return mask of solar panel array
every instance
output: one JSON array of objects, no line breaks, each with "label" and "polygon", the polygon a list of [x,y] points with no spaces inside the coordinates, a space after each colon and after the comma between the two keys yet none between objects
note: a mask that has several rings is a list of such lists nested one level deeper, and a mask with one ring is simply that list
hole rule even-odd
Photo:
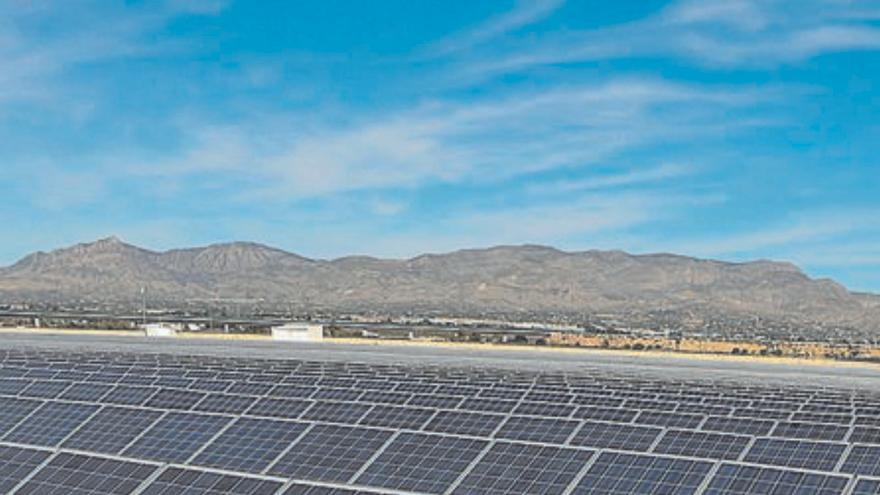
[{"label": "solar panel array", "polygon": [[35,349],[0,350],[0,494],[238,494],[242,495],[509,494],[704,494],[717,495],[761,494],[880,495],[880,391],[721,380],[682,379],[586,368],[577,372],[531,371],[433,364],[407,365],[112,352],[66,352]]}]

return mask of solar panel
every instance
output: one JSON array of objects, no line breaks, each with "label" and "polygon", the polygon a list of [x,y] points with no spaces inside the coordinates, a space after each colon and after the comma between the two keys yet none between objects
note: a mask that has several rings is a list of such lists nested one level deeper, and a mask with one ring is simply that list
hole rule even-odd
[{"label": "solar panel", "polygon": [[678,430],[668,430],[657,444],[654,451],[659,453],[712,459],[737,460],[750,443],[750,437],[727,434]]},{"label": "solar panel", "polygon": [[256,398],[249,396],[212,393],[207,395],[193,407],[193,411],[233,414],[241,414],[248,410],[254,403]]},{"label": "solar panel", "polygon": [[841,472],[870,476],[880,476],[880,446],[869,446],[855,445],[851,450],[841,468]]},{"label": "solar panel", "polygon": [[301,418],[305,420],[310,420],[351,424],[355,424],[361,420],[371,408],[371,405],[353,402],[333,402],[319,401],[314,403],[302,414]]},{"label": "solar panel", "polygon": [[683,413],[674,413],[651,411],[644,411],[634,420],[635,423],[656,426],[661,426],[673,428],[695,429],[702,423],[704,418],[702,415]]},{"label": "solar panel", "polygon": [[634,454],[614,453],[605,452],[600,454],[584,476],[571,493],[575,495],[613,495],[636,494],[645,495],[678,494],[694,494],[710,471],[712,464],[708,462]]},{"label": "solar panel", "polygon": [[655,427],[591,422],[585,422],[580,429],[571,440],[571,445],[638,451],[647,451],[663,430]]},{"label": "solar panel", "polygon": [[234,394],[253,395],[260,396],[265,395],[272,390],[273,386],[268,384],[243,382],[238,381],[233,383],[226,391],[227,393]]},{"label": "solar panel", "polygon": [[710,416],[701,426],[702,430],[714,431],[732,433],[756,436],[763,436],[768,434],[774,427],[774,421],[755,419],[724,417]]},{"label": "solar panel", "polygon": [[359,399],[360,401],[365,402],[384,404],[390,404],[401,405],[406,403],[411,399],[412,394],[408,393],[389,391],[367,390]]},{"label": "solar panel", "polygon": [[42,446],[53,447],[62,442],[65,438],[100,408],[95,405],[68,403],[56,403],[48,402],[34,412],[26,419],[3,437],[3,441]]},{"label": "solar panel", "polygon": [[162,412],[140,409],[134,409],[111,406],[102,409],[65,441],[63,445],[64,448],[76,449],[109,454],[117,454],[122,450],[161,416]]},{"label": "solar panel", "polygon": [[259,473],[263,470],[303,433],[307,426],[303,423],[266,419],[248,418],[240,418],[209,444],[194,460],[194,464],[244,472]]},{"label": "solar panel", "polygon": [[775,437],[794,438],[812,440],[819,440],[840,441],[844,439],[849,432],[849,427],[839,425],[783,421],[778,423],[771,435]]},{"label": "solar panel", "polygon": [[434,416],[435,410],[431,409],[385,405],[378,405],[373,407],[361,421],[363,425],[401,429],[410,429],[419,430]]},{"label": "solar panel", "polygon": [[156,466],[118,460],[101,458],[62,452],[55,457],[20,488],[16,493],[20,495],[129,495],[156,470]]},{"label": "solar panel", "polygon": [[498,438],[559,444],[563,444],[580,424],[578,421],[546,418],[513,416],[506,421],[496,435]]},{"label": "solar panel", "polygon": [[421,407],[428,407],[448,409],[455,409],[464,399],[460,397],[441,395],[414,395],[406,404]]},{"label": "solar panel", "polygon": [[747,418],[766,419],[788,420],[791,415],[791,412],[766,409],[742,408],[737,408],[732,414],[733,417]]},{"label": "solar panel", "polygon": [[458,409],[479,412],[491,412],[507,414],[513,411],[517,407],[517,402],[512,400],[481,398],[468,398],[463,401]]},{"label": "solar panel", "polygon": [[617,422],[626,423],[631,421],[637,416],[639,412],[635,410],[595,406],[584,406],[579,408],[574,412],[573,417],[583,419],[587,419],[600,421]]},{"label": "solar panel", "polygon": [[125,405],[136,406],[144,404],[148,399],[159,390],[154,387],[143,387],[137,386],[117,385],[101,399],[101,403],[120,405]]},{"label": "solar panel", "polygon": [[576,408],[575,406],[555,403],[522,402],[515,408],[514,413],[520,415],[530,415],[554,417],[570,417]]},{"label": "solar panel", "polygon": [[148,430],[134,443],[123,452],[124,456],[171,462],[184,462],[215,436],[226,425],[231,421],[231,417],[191,413],[173,412],[163,417]]},{"label": "solar panel", "polygon": [[326,388],[319,388],[311,397],[312,399],[319,400],[353,401],[357,400],[364,392],[359,390]]},{"label": "solar panel", "polygon": [[847,477],[804,472],[784,470],[775,468],[729,464],[725,463],[720,466],[704,493],[706,495],[747,495],[751,494],[784,495],[794,494],[805,495],[838,495],[843,493],[848,481]]},{"label": "solar panel", "polygon": [[495,495],[532,494],[551,495],[561,495],[574,480],[582,468],[593,455],[592,451],[555,447],[500,442],[493,445],[456,488],[452,493],[458,495],[478,494]]},{"label": "solar panel", "polygon": [[207,392],[212,392],[221,393],[226,391],[232,383],[222,380],[217,380],[200,378],[195,380],[189,387],[189,389]]},{"label": "solar panel", "polygon": [[0,379],[0,395],[16,395],[27,387],[32,383],[30,380],[12,379]]},{"label": "solar panel", "polygon": [[483,440],[415,433],[401,432],[355,481],[359,484],[400,490],[424,492],[434,494],[443,494],[488,444]]},{"label": "solar panel", "polygon": [[266,395],[282,398],[299,398],[304,399],[309,398],[319,389],[316,387],[310,386],[290,385],[280,384],[271,388]]},{"label": "solar panel", "polygon": [[92,402],[99,402],[100,398],[113,388],[112,385],[95,383],[74,383],[59,396],[60,399],[65,400]]},{"label": "solar panel", "polygon": [[0,397],[0,435],[4,434],[14,427],[22,420],[39,407],[42,403],[35,400]]},{"label": "solar panel", "polygon": [[145,404],[148,407],[179,410],[189,410],[205,397],[205,393],[187,390],[167,389],[161,389],[151,397]]},{"label": "solar panel", "polygon": [[425,430],[437,432],[486,437],[492,434],[504,420],[505,416],[500,415],[486,414],[458,411],[439,411],[427,426],[425,426]]},{"label": "solar panel", "polygon": [[267,397],[262,397],[246,412],[250,415],[292,419],[298,419],[312,404],[312,402],[300,399],[286,399]]},{"label": "solar panel", "polygon": [[852,423],[854,416],[851,414],[837,414],[817,412],[795,412],[792,416],[793,421],[817,423],[829,423],[847,426]]},{"label": "solar panel", "polygon": [[832,471],[843,454],[846,448],[845,444],[792,440],[758,438],[746,456],[744,461],[788,467],[797,467],[828,471]]},{"label": "solar panel", "polygon": [[855,426],[849,438],[849,443],[857,443],[876,444],[880,445],[880,428],[876,428],[860,426]]},{"label": "solar panel", "polygon": [[65,381],[45,381],[39,380],[32,383],[18,394],[23,397],[51,399],[58,397],[61,393],[69,387],[72,383]]},{"label": "solar panel", "polygon": [[733,411],[732,407],[718,405],[704,404],[693,404],[681,403],[675,410],[676,413],[691,413],[705,415],[712,415],[727,416]]},{"label": "solar panel", "polygon": [[142,495],[177,495],[181,494],[194,495],[267,495],[276,493],[281,487],[282,483],[278,481],[254,478],[243,476],[193,470],[175,467],[168,467],[142,492]]},{"label": "solar panel", "polygon": [[322,425],[318,424],[310,430],[284,455],[271,467],[270,473],[297,479],[310,480],[344,482],[354,476],[363,465],[376,454],[392,435],[389,431],[334,425]]},{"label": "solar panel", "polygon": [[360,490],[322,486],[318,486],[295,483],[289,486],[284,492],[283,495],[379,495],[375,492],[371,492]]},{"label": "solar panel", "polygon": [[880,480],[860,479],[855,486],[850,495],[880,495]]},{"label": "solar panel", "polygon": [[30,473],[44,462],[50,455],[48,452],[17,447],[0,446],[0,493],[10,493],[13,488],[27,477]]}]

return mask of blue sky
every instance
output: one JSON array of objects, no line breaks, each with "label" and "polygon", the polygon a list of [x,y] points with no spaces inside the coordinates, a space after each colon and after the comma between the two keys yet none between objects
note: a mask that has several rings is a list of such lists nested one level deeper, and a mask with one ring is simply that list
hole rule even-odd
[{"label": "blue sky", "polygon": [[35,2],[0,0],[0,218],[5,224],[0,261],[7,265],[28,252],[113,235],[154,250],[243,239],[262,242],[318,258],[357,253],[394,257],[500,244],[541,243],[571,250],[622,249],[638,253],[664,251],[730,260],[765,258],[794,261],[816,277],[832,277],[857,290],[880,290],[880,7],[875,1],[813,0],[452,1],[434,2],[153,0],[148,2]]}]

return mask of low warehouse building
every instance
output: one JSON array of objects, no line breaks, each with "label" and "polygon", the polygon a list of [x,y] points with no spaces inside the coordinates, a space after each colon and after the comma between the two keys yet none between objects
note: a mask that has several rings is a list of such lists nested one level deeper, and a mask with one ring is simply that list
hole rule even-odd
[{"label": "low warehouse building", "polygon": [[273,340],[301,342],[315,342],[323,340],[323,325],[308,323],[290,323],[271,328]]}]

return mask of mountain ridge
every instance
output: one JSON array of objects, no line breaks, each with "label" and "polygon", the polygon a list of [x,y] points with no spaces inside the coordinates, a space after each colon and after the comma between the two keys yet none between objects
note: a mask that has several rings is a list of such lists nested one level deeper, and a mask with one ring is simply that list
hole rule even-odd
[{"label": "mountain ridge", "polygon": [[154,251],[129,244],[114,236],[47,252],[35,252],[0,270],[0,300],[15,301],[68,300],[133,301],[141,287],[147,287],[154,298],[171,301],[208,297],[240,297],[241,293],[273,303],[302,302],[342,311],[388,308],[451,313],[489,311],[542,313],[616,311],[652,312],[670,309],[812,320],[878,331],[880,296],[853,292],[831,279],[812,279],[793,263],[768,260],[734,262],[696,258],[670,253],[631,254],[618,250],[593,250],[569,252],[542,245],[507,245],[424,254],[402,260],[355,255],[329,259],[314,259],[254,242],[221,243],[200,247]]}]

